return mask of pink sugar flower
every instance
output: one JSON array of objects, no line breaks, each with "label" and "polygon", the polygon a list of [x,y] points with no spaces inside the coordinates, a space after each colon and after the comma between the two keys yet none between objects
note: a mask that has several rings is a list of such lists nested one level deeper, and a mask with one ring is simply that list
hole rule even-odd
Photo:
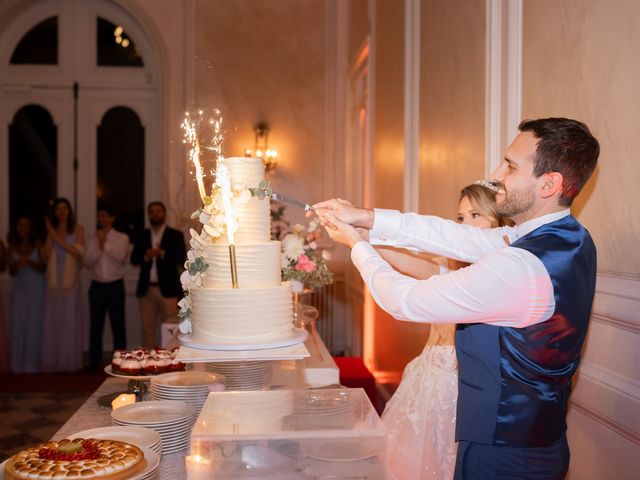
[{"label": "pink sugar flower", "polygon": [[314,270],[316,265],[315,261],[310,260],[306,255],[302,254],[297,258],[297,263],[294,267],[296,271],[303,271],[309,273]]}]

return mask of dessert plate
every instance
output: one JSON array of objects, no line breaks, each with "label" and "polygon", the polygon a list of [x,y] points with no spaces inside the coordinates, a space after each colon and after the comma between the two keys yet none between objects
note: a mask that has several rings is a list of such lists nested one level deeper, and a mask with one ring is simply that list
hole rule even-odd
[{"label": "dessert plate", "polygon": [[262,343],[243,344],[239,345],[233,344],[205,344],[194,341],[191,334],[180,334],[178,338],[181,344],[191,348],[206,350],[219,350],[224,351],[247,350],[255,350],[272,349],[286,347],[302,343],[307,340],[308,334],[306,330],[294,328],[290,333],[279,339],[270,339]]},{"label": "dessert plate", "polygon": [[168,387],[169,390],[180,389],[194,390],[202,386],[204,390],[208,390],[208,385],[221,382],[220,376],[213,373],[200,371],[186,371],[184,372],[176,372],[161,374],[153,378],[151,386],[159,388]]}]

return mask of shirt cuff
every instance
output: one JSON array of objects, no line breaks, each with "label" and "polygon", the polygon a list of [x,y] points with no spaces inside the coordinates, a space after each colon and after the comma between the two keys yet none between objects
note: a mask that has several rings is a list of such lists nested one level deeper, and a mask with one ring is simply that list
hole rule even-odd
[{"label": "shirt cuff", "polygon": [[373,245],[395,246],[397,236],[401,229],[402,221],[402,215],[398,210],[374,209],[374,223],[370,233],[370,243]]},{"label": "shirt cuff", "polygon": [[361,268],[368,258],[378,255],[377,251],[368,243],[364,241],[359,241],[352,247],[351,254],[351,259],[355,267],[361,272]]}]

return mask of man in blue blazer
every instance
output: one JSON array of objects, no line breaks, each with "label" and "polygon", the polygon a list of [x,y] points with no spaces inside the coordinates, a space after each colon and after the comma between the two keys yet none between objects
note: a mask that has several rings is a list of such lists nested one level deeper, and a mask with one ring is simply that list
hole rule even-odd
[{"label": "man in blue blazer", "polygon": [[[507,149],[503,163],[491,174],[498,190],[496,200],[500,214],[512,218],[516,226],[484,230],[433,217],[382,210],[358,209],[339,199],[314,205],[332,238],[352,248],[351,257],[378,304],[397,319],[430,323],[457,323],[456,346],[459,365],[459,392],[457,408],[456,438],[459,442],[455,476],[456,480],[535,479],[564,479],[570,462],[566,434],[566,415],[572,377],[578,366],[590,316],[595,287],[596,249],[588,232],[570,213],[569,207],[595,169],[599,152],[599,144],[584,123],[564,118],[549,118],[522,122],[517,137]],[[395,271],[373,248],[372,244],[426,251],[473,264],[468,267],[426,280],[411,279]]]},{"label": "man in blue blazer", "polygon": [[142,331],[143,345],[150,348],[159,345],[158,336],[159,328],[158,317],[163,322],[177,322],[178,309],[177,304],[178,298],[182,292],[180,278],[186,257],[186,250],[184,238],[181,232],[166,225],[166,206],[161,202],[156,201],[149,204],[147,210],[151,227],[141,232],[134,242],[134,248],[131,255],[131,264],[140,265],[140,272],[136,294],[139,302]]}]

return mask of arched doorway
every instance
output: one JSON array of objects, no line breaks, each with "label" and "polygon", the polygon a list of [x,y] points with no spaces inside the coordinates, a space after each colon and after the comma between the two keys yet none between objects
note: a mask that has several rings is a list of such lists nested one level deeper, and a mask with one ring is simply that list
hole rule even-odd
[{"label": "arched doorway", "polygon": [[[0,26],[0,225],[5,232],[16,212],[23,209],[24,198],[14,193],[27,190],[30,182],[24,175],[13,178],[9,189],[10,164],[15,172],[21,160],[10,157],[8,131],[15,118],[25,120],[24,109],[36,104],[49,114],[53,125],[56,163],[50,180],[55,184],[44,195],[69,197],[77,212],[79,221],[91,233],[95,224],[95,208],[100,186],[103,200],[105,185],[113,185],[101,178],[116,168],[123,168],[120,175],[125,178],[134,172],[129,168],[117,167],[111,162],[103,163],[111,168],[99,168],[99,142],[125,151],[126,136],[119,128],[108,128],[99,133],[105,114],[121,107],[127,109],[137,117],[142,134],[140,151],[141,176],[137,169],[134,184],[130,181],[127,185],[143,195],[134,206],[123,206],[123,215],[130,218],[132,209],[140,209],[140,204],[159,197],[161,171],[157,166],[161,148],[161,114],[159,93],[160,71],[158,57],[147,34],[136,19],[116,3],[106,0],[45,0],[33,3],[13,15],[11,21]],[[129,229],[142,228],[144,219],[134,221],[123,220]],[[42,207],[33,211],[40,215]]]}]

